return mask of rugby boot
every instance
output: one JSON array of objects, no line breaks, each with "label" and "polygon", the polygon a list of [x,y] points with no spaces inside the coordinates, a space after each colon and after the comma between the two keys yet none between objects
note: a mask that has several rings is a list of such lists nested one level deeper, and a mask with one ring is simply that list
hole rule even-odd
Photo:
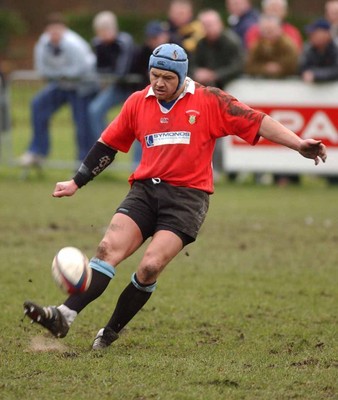
[{"label": "rugby boot", "polygon": [[110,346],[114,341],[118,339],[119,335],[109,327],[105,327],[107,328],[101,328],[98,332],[93,342],[92,349],[95,350],[99,350],[104,349]]},{"label": "rugby boot", "polygon": [[48,330],[57,338],[62,338],[66,336],[69,330],[69,326],[65,318],[58,308],[54,306],[42,307],[30,301],[25,301],[23,306],[24,308],[24,314],[30,318],[32,323],[35,322],[39,324]]}]

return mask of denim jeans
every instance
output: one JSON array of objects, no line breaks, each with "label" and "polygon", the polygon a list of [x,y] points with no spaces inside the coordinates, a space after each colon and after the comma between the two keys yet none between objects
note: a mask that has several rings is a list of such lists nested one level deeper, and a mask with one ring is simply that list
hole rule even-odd
[{"label": "denim jeans", "polygon": [[132,92],[132,90],[126,87],[117,84],[113,84],[99,92],[95,98],[91,102],[89,106],[89,116],[92,135],[98,139],[103,131],[107,125],[107,121],[106,117],[108,112],[111,108],[120,104],[126,100]]},{"label": "denim jeans", "polygon": [[73,118],[76,128],[77,156],[77,160],[83,160],[86,155],[96,140],[92,133],[89,125],[88,112],[88,106],[94,95],[79,96],[76,90],[68,90],[60,88],[57,84],[51,83],[36,95],[31,104],[31,113],[33,132],[33,136],[29,147],[29,151],[37,155],[48,156],[50,149],[50,134],[49,130],[50,120],[53,114],[66,103],[70,104],[72,111]]}]

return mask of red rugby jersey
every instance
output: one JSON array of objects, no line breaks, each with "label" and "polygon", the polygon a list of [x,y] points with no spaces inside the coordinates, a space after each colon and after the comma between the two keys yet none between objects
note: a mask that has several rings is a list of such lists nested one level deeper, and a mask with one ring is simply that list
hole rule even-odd
[{"label": "red rugby jersey", "polygon": [[216,139],[228,135],[237,135],[252,145],[256,144],[259,138],[259,130],[264,114],[252,109],[225,92],[215,88],[201,86],[188,78],[187,90],[183,94],[169,111],[160,106],[150,86],[141,91],[133,93],[124,104],[120,113],[110,124],[102,134],[101,138],[107,144],[117,150],[127,152],[135,139],[140,140],[142,147],[142,158],[140,164],[130,177],[129,181],[152,178],[158,178],[173,185],[199,189],[209,193],[213,193],[212,157]]}]

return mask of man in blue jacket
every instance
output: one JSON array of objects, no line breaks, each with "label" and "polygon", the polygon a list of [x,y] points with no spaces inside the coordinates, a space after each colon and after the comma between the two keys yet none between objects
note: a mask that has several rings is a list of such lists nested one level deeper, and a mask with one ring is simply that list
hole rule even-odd
[{"label": "man in blue jacket", "polygon": [[320,82],[338,80],[338,47],[333,40],[330,29],[331,29],[329,22],[324,19],[318,19],[305,28],[308,35],[308,40],[305,45],[300,64],[300,70],[303,81],[308,82]]}]

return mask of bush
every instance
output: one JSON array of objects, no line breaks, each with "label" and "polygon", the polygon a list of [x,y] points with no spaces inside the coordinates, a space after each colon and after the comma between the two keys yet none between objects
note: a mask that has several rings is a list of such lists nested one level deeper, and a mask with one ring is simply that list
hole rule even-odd
[{"label": "bush", "polygon": [[27,30],[27,26],[26,24],[19,14],[11,11],[0,10],[0,51],[1,53],[5,52],[9,43],[10,37],[13,35],[20,35],[24,34]]}]

